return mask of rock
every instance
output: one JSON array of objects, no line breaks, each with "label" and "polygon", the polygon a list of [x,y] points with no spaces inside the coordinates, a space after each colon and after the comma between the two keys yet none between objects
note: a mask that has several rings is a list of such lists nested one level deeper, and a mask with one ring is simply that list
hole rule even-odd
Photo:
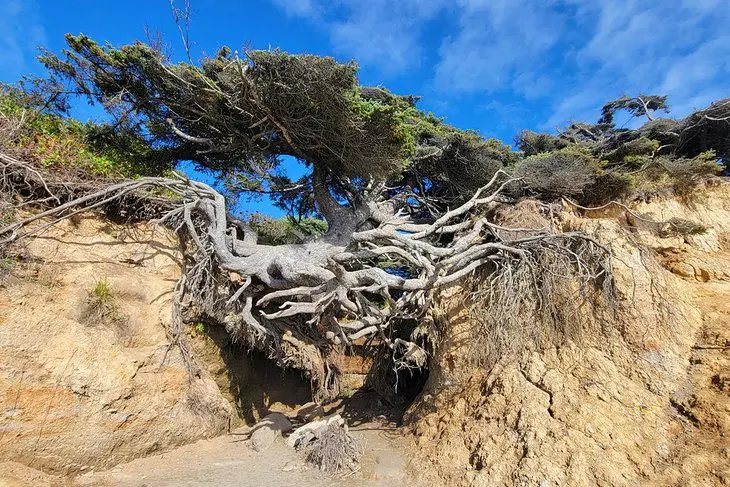
[{"label": "rock", "polygon": [[288,462],[287,462],[283,468],[282,469],[283,472],[299,471],[304,470],[306,469],[306,465],[300,461],[298,460],[292,460]]},{"label": "rock", "polygon": [[61,477],[53,476],[19,463],[0,461],[0,486],[5,487],[50,487],[62,485],[67,485]]},{"label": "rock", "polygon": [[255,427],[250,439],[251,445],[254,450],[259,452],[265,450],[271,446],[277,438],[283,433],[290,431],[292,427],[291,423],[287,417],[280,413],[271,413],[262,419]]},{"label": "rock", "polygon": [[268,406],[267,411],[269,413],[279,413],[283,414],[289,418],[296,417],[297,413],[297,409],[281,402],[275,402]]},{"label": "rock", "polygon": [[239,273],[231,271],[230,273],[229,271],[229,278],[231,282],[238,283],[244,282],[244,279]]},{"label": "rock", "polygon": [[296,414],[297,418],[306,423],[319,419],[325,415],[324,410],[322,406],[313,402],[310,402],[300,407]]}]

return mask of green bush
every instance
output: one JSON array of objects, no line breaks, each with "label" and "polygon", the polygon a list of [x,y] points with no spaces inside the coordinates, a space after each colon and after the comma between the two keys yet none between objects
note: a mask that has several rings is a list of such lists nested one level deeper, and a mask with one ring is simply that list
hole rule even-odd
[{"label": "green bush", "polygon": [[574,196],[581,195],[590,186],[595,183],[600,171],[600,164],[590,155],[576,148],[566,148],[553,152],[542,153],[527,157],[515,166],[515,175],[521,179],[529,192],[536,195],[551,198],[563,196]]},{"label": "green bush", "polygon": [[87,307],[84,314],[84,320],[90,324],[120,324],[126,321],[126,317],[121,313],[107,278],[103,278],[95,282],[88,295],[87,303]]},{"label": "green bush", "polygon": [[603,172],[597,176],[593,184],[585,188],[581,198],[582,204],[592,205],[603,204],[613,200],[619,200],[627,196],[636,187],[635,178],[631,175],[620,172]]},{"label": "green bush", "polygon": [[149,175],[161,175],[172,168],[158,163],[154,158],[155,152],[137,136],[114,130],[104,125],[90,122],[82,123],[74,119],[45,111],[43,100],[36,95],[28,94],[19,88],[11,85],[0,85],[0,117],[23,123],[11,144],[13,148],[36,161],[46,168],[79,170],[91,176],[115,179],[132,178]]}]

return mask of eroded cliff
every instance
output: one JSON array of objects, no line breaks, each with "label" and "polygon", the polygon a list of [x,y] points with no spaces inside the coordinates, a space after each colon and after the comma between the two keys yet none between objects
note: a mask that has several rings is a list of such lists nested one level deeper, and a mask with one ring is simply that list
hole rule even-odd
[{"label": "eroded cliff", "polygon": [[[410,412],[419,447],[419,472],[427,459],[434,482],[446,485],[540,485],[730,485],[728,437],[730,433],[730,396],[728,391],[730,294],[730,190],[726,182],[715,183],[697,192],[688,202],[669,197],[631,205],[631,211],[616,205],[597,211],[581,211],[566,204],[554,221],[565,230],[584,230],[612,249],[618,298],[612,314],[586,320],[578,337],[563,344],[541,347],[529,343],[500,357],[493,367],[478,367],[469,361],[470,303],[459,292],[447,298],[443,347],[436,348],[429,384]],[[706,227],[706,231],[690,236],[664,230],[656,223],[674,218],[692,221]]]}]

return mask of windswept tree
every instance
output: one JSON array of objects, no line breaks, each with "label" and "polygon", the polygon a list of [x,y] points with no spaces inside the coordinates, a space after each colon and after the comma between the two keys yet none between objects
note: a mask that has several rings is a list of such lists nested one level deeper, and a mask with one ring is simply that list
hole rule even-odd
[{"label": "windswept tree", "polygon": [[625,110],[635,117],[645,116],[649,121],[654,120],[652,113],[658,110],[669,111],[666,102],[666,96],[652,95],[640,95],[633,97],[623,96],[604,105],[602,109],[602,115],[598,122],[600,124],[609,124],[613,123],[613,118],[616,112],[620,110]]},{"label": "windswept tree", "polygon": [[[68,48],[60,55],[45,53],[41,58],[51,74],[42,84],[56,110],[67,108],[67,96],[81,95],[104,106],[113,118],[107,125],[95,128],[89,136],[103,146],[142,146],[146,164],[160,172],[186,160],[219,174],[233,193],[270,195],[296,221],[312,227],[299,238],[259,238],[258,231],[271,227],[270,221],[244,222],[232,214],[224,196],[207,184],[176,175],[121,180],[64,201],[38,172],[4,156],[4,173],[26,183],[35,181],[34,191],[55,203],[50,209],[0,228],[0,239],[11,241],[71,214],[131,197],[154,199],[162,211],[157,220],[177,230],[185,255],[183,274],[176,288],[173,335],[180,338],[184,317],[194,314],[223,324],[234,338],[269,351],[285,365],[307,370],[323,396],[336,390],[336,371],[327,359],[329,353],[365,339],[385,350],[391,368],[424,366],[427,353],[422,339],[436,292],[480,270],[486,283],[520,290],[520,295],[495,291],[490,306],[502,313],[520,314],[529,301],[545,317],[555,276],[568,276],[582,285],[611,291],[610,252],[587,235],[557,232],[550,228],[501,228],[490,213],[498,205],[509,205],[524,191],[550,198],[587,193],[606,170],[604,159],[626,160],[618,151],[628,142],[638,145],[631,154],[660,150],[653,141],[646,148],[639,133],[616,130],[609,118],[596,125],[572,126],[558,136],[524,132],[519,142],[526,154],[514,152],[497,140],[454,128],[417,108],[417,97],[396,95],[380,87],[359,86],[356,65],[324,57],[269,51],[234,52],[226,48],[199,64],[170,62],[160,51],[141,43],[119,47],[101,46],[86,36],[68,36]],[[663,106],[663,97],[615,106],[604,113],[605,118],[621,107],[642,115]],[[286,175],[285,158],[294,158],[307,168],[306,174],[295,181]],[[177,198],[159,203],[160,188]],[[694,125],[712,122],[706,117]]]}]

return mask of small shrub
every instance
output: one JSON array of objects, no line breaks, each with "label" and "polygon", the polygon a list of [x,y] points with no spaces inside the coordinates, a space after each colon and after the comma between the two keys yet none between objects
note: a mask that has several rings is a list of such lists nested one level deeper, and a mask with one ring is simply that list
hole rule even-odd
[{"label": "small shrub", "polygon": [[190,325],[190,334],[191,338],[194,338],[205,333],[205,327],[204,323],[200,322],[196,322],[196,323]]},{"label": "small shrub", "polygon": [[4,283],[16,265],[16,260],[10,256],[0,256],[0,283]]},{"label": "small shrub", "polygon": [[96,281],[94,287],[90,290],[87,302],[87,307],[84,318],[90,324],[100,323],[107,324],[117,324],[122,323],[127,320],[121,313],[112,292],[108,279],[106,278]]},{"label": "small shrub", "polygon": [[46,168],[71,170],[96,178],[133,178],[142,176],[166,174],[174,163],[166,159],[164,150],[156,151],[143,142],[140,136],[122,131],[112,131],[109,126],[89,122],[85,123],[47,111],[45,101],[36,94],[25,93],[21,87],[0,84],[0,146],[6,146],[23,153],[26,160],[30,159]]},{"label": "small shrub", "polygon": [[619,172],[606,172],[597,176],[594,183],[585,188],[581,201],[585,205],[600,205],[615,200],[620,200],[629,194],[635,187],[635,178],[630,175]]},{"label": "small shrub", "polygon": [[659,235],[662,237],[700,235],[706,233],[709,229],[708,227],[700,223],[685,219],[675,217],[663,223],[659,231]]},{"label": "small shrub", "polygon": [[713,150],[702,153],[691,159],[680,158],[676,159],[666,159],[661,162],[661,167],[669,174],[673,181],[673,187],[676,192],[681,195],[689,193],[700,183],[708,178],[720,172],[721,167]]},{"label": "small shrub", "polygon": [[574,196],[582,194],[586,188],[596,181],[599,171],[599,164],[593,157],[577,149],[567,148],[555,152],[545,153],[527,157],[516,166],[515,175],[521,178],[529,192],[545,197],[552,198],[563,196]]},{"label": "small shrub", "polygon": [[643,163],[649,162],[651,156],[656,152],[660,145],[656,140],[652,140],[646,137],[640,137],[620,145],[615,149],[603,155],[601,158],[607,160],[610,166],[622,165],[630,169],[640,168]]},{"label": "small shrub", "polygon": [[110,288],[108,281],[105,277],[103,280],[97,281],[92,291],[93,296],[97,299],[101,301],[107,301],[112,299]]},{"label": "small shrub", "polygon": [[258,233],[260,243],[271,245],[278,245],[298,243],[303,241],[310,237],[316,237],[326,232],[327,228],[326,221],[314,218],[303,218],[298,221],[292,218],[288,217],[278,219],[272,218],[255,212],[249,219],[249,223],[254,230]]},{"label": "small shrub", "polygon": [[527,156],[554,151],[563,148],[566,144],[557,137],[553,135],[545,133],[539,133],[529,130],[524,130],[515,137],[516,146]]}]

